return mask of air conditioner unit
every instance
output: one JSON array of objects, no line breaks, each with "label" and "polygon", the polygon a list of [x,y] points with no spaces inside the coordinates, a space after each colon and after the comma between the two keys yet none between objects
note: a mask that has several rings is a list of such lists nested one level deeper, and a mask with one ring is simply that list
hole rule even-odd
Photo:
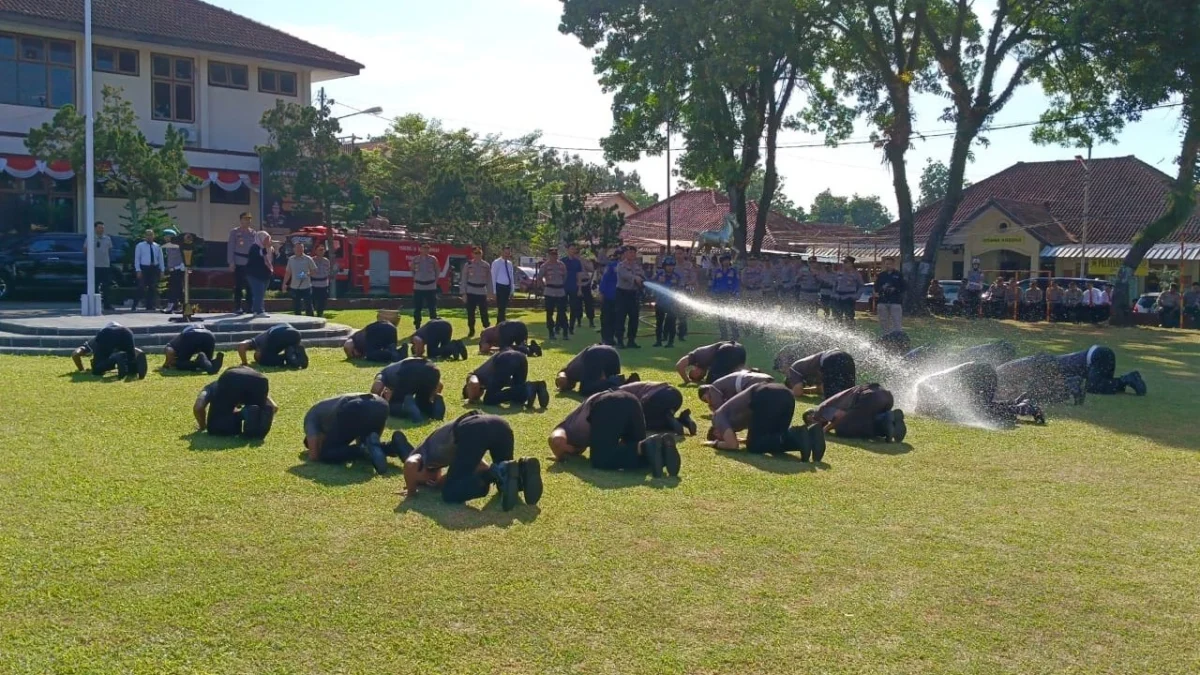
[{"label": "air conditioner unit", "polygon": [[199,135],[197,130],[192,127],[179,126],[177,129],[184,139],[185,146],[194,147],[199,146]]}]

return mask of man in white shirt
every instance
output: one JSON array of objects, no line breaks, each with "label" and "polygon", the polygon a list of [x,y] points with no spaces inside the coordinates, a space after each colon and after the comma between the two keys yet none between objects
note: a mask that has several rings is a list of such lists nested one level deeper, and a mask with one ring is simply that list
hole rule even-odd
[{"label": "man in white shirt", "polygon": [[1088,282],[1087,287],[1084,291],[1081,303],[1086,320],[1090,323],[1096,323],[1102,320],[1103,312],[1103,306],[1106,302],[1106,296],[1102,289],[1096,288],[1094,282]]},{"label": "man in white shirt", "polygon": [[[162,273],[165,269],[165,262],[161,248],[154,240],[154,230],[146,229],[143,240],[135,246],[134,263],[138,284],[138,293],[143,298],[146,311],[155,311],[158,303],[158,286]],[[136,296],[132,310],[137,310]]]},{"label": "man in white shirt", "polygon": [[505,245],[502,250],[502,256],[493,261],[491,268],[491,275],[497,303],[497,324],[506,320],[506,312],[515,284],[514,268],[511,259],[512,253],[511,246]]}]

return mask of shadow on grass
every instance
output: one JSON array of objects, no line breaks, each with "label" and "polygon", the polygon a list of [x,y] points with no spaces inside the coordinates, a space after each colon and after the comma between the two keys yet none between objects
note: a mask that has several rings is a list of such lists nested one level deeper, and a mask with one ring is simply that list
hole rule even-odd
[{"label": "shadow on grass", "polygon": [[504,512],[500,505],[500,495],[494,492],[480,508],[471,503],[463,504],[453,504],[443,501],[439,492],[435,490],[426,490],[413,497],[404,499],[393,511],[400,514],[414,512],[423,515],[449,531],[462,531],[489,527],[506,528],[516,523],[529,524],[535,521],[542,511],[539,507],[519,504],[512,511]]},{"label": "shadow on grass", "polygon": [[258,448],[264,445],[264,439],[246,439],[239,436],[214,436],[202,431],[197,431],[180,436],[180,440],[187,440],[192,451],[221,451],[254,448]]},{"label": "shadow on grass", "polygon": [[542,415],[548,412],[548,409],[542,409],[536,406],[527,409],[523,404],[517,403],[510,403],[499,405],[488,405],[481,403],[469,403],[463,400],[462,405],[465,411],[477,410],[485,414],[489,414],[504,417],[522,414],[531,414]]},{"label": "shadow on grass", "polygon": [[393,463],[387,474],[378,475],[367,457],[357,459],[345,464],[335,464],[307,461],[307,453],[299,453],[302,463],[287,469],[293,475],[329,487],[342,487],[365,483],[377,478],[384,479],[403,479],[402,467]]},{"label": "shadow on grass", "polygon": [[169,378],[182,377],[187,377],[200,376],[209,377],[204,371],[198,370],[189,371],[172,368],[160,367],[154,371],[160,376]]},{"label": "shadow on grass", "polygon": [[802,461],[798,456],[788,453],[766,454],[756,454],[741,450],[734,451],[728,450],[715,450],[715,454],[719,457],[726,457],[766,472],[784,475],[793,475],[803,473],[814,473],[819,470],[830,470],[830,466],[824,462],[817,464]]},{"label": "shadow on grass", "polygon": [[[893,443],[887,443],[881,440],[874,440],[839,438],[835,434],[827,435],[827,443],[856,448],[876,454],[894,456],[906,454],[913,450],[913,446],[907,442]],[[827,448],[827,456],[831,448]]]},{"label": "shadow on grass", "polygon": [[637,487],[650,487],[656,489],[672,489],[678,486],[681,479],[677,477],[665,477],[661,479],[653,479],[649,473],[649,468],[625,471],[617,470],[602,470],[591,467],[588,458],[577,456],[562,461],[551,462],[546,473],[568,473],[600,489],[623,489]]},{"label": "shadow on grass", "polygon": [[60,377],[69,378],[72,382],[81,383],[114,383],[132,381],[137,381],[136,377],[123,379],[116,376],[115,371],[99,376],[94,374],[89,370],[65,373]]}]

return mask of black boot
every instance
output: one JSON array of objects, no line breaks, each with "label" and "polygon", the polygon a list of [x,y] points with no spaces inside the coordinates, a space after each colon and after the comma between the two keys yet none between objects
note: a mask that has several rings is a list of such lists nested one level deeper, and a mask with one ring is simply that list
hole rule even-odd
[{"label": "black boot", "polygon": [[625,378],[624,383],[625,384],[640,382],[640,377],[638,373],[635,372],[630,374]]},{"label": "black boot", "polygon": [[907,429],[904,412],[899,409],[890,410],[892,434],[888,442],[903,442],[907,434]]},{"label": "black boot", "polygon": [[123,353],[120,353],[113,356],[112,359],[116,367],[118,378],[123,380],[130,376],[130,366],[127,355]]},{"label": "black boot", "polygon": [[821,463],[825,454],[826,446],[826,442],[823,425],[818,424],[814,424],[807,427],[809,443],[812,453],[812,463]]},{"label": "black boot", "polygon": [[809,436],[806,428],[801,426],[792,426],[783,437],[783,450],[788,452],[797,451],[801,452],[801,461],[806,463],[810,461],[811,455],[811,449],[809,441]]},{"label": "black boot", "polygon": [[1083,378],[1077,376],[1073,376],[1066,379],[1066,387],[1069,394],[1073,398],[1074,405],[1078,406],[1083,405],[1086,399],[1086,386]]},{"label": "black boot", "polygon": [[497,487],[501,497],[502,511],[510,511],[516,506],[520,489],[517,463],[512,461],[506,461],[491,465],[488,476]]},{"label": "black boot", "polygon": [[542,347],[535,341],[531,340],[528,346],[528,355],[532,357],[541,357],[543,353]]},{"label": "black boot", "polygon": [[647,461],[651,469],[651,475],[655,478],[659,478],[663,477],[663,471],[665,462],[664,453],[661,441],[661,436],[656,434],[648,437],[639,444],[639,448],[643,456]]},{"label": "black boot", "polygon": [[690,410],[685,409],[678,417],[679,424],[688,431],[691,436],[695,436],[698,429],[696,422],[692,419]]},{"label": "black boot", "polygon": [[398,359],[396,360],[403,360],[409,357],[409,347],[408,342],[400,345],[397,351]]},{"label": "black boot", "polygon": [[1147,392],[1147,386],[1139,371],[1133,371],[1119,378],[1120,383],[1124,386],[1131,388],[1137,396],[1145,396]]},{"label": "black boot", "polygon": [[425,422],[425,418],[412,395],[405,397],[401,404],[401,411],[407,419],[417,424],[421,424]]},{"label": "black boot", "polygon": [[359,444],[363,449],[369,458],[378,475],[386,474],[388,467],[387,457],[382,445],[380,437],[378,433],[373,433],[363,438],[359,439]]},{"label": "black boot", "polygon": [[223,351],[219,353],[217,353],[212,361],[212,368],[209,374],[214,375],[218,373],[223,367],[224,355]]},{"label": "black boot", "polygon": [[875,435],[883,438],[887,442],[891,442],[895,431],[893,427],[893,419],[892,412],[890,411],[876,415],[873,421],[874,425],[874,431]]},{"label": "black boot", "polygon": [[681,467],[681,456],[678,450],[676,440],[673,435],[665,434],[662,437],[663,463],[668,475],[675,478],[679,475]]},{"label": "black boot", "polygon": [[401,430],[394,431],[389,444],[385,450],[387,455],[396,457],[403,461],[413,452],[414,448]]},{"label": "black boot", "polygon": [[525,396],[523,406],[528,409],[532,410],[536,401],[537,393],[537,388],[534,382],[527,382],[525,385]]},{"label": "black boot", "polygon": [[543,485],[539,460],[535,458],[523,458],[517,461],[518,487],[522,494],[527,505],[534,506],[539,502],[543,492]]},{"label": "black boot", "polygon": [[535,387],[535,391],[540,409],[545,410],[548,406],[550,400],[550,396],[547,384],[545,381],[538,381],[534,383]]},{"label": "black boot", "polygon": [[148,372],[148,366],[147,357],[144,351],[137,349],[135,352],[135,364],[136,374],[139,380],[144,380]]}]

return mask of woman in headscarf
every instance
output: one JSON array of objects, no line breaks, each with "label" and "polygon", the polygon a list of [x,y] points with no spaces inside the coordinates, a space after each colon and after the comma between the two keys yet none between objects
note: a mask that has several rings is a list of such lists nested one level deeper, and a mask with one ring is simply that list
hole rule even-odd
[{"label": "woman in headscarf", "polygon": [[265,310],[265,294],[273,274],[273,250],[271,244],[271,235],[265,231],[257,231],[255,235],[255,243],[250,247],[246,271],[251,293],[251,307],[255,318],[262,318],[268,316]]}]

